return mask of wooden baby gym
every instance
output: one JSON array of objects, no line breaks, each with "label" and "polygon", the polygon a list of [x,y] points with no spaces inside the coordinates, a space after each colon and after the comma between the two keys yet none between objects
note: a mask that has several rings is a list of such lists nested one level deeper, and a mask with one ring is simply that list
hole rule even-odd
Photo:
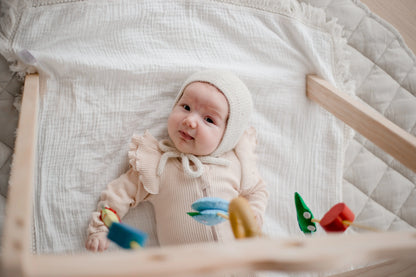
[{"label": "wooden baby gym", "polygon": [[[182,0],[178,1],[148,0],[8,0],[0,5],[0,55],[5,58],[0,70],[0,101],[1,122],[12,122],[1,115],[14,115],[17,126],[7,128],[14,133],[0,136],[0,165],[7,159],[7,175],[0,167],[0,224],[2,228],[0,267],[1,276],[179,276],[339,276],[415,276],[416,271],[416,57],[395,29],[373,13],[358,0]],[[215,147],[206,153],[187,152],[170,143],[169,118],[186,87],[182,81],[206,70],[233,72],[247,88],[250,98],[235,83],[231,86],[235,103],[220,89],[203,97],[222,103],[222,133],[217,133]],[[127,172],[134,172],[126,183],[132,185],[122,209],[114,203],[105,203],[100,196]],[[156,154],[140,163],[142,152],[130,150],[149,131]],[[228,126],[237,126],[236,144],[219,147]],[[93,247],[90,239],[92,220],[102,232]],[[20,80],[18,84],[4,81],[2,68]],[[152,178],[145,174],[140,165],[147,165]],[[232,104],[250,101],[250,105],[237,105],[237,113]],[[244,126],[247,139],[238,133]],[[189,173],[197,176],[187,184]],[[235,113],[239,119],[228,124]],[[213,119],[204,115],[202,123]],[[107,248],[103,253],[88,252]],[[14,85],[19,92],[8,92]],[[7,148],[1,139],[8,138]],[[180,133],[190,140],[192,135]],[[214,83],[204,82],[202,88]]]},{"label": "wooden baby gym", "polygon": [[[339,276],[376,276],[380,272],[391,274],[403,272],[403,276],[415,271],[416,234],[412,232],[367,232],[362,234],[348,235],[330,233],[325,236],[299,238],[271,239],[250,228],[250,210],[240,201],[230,204],[229,217],[238,240],[224,244],[195,244],[186,248],[174,247],[167,247],[156,249],[142,249],[106,255],[32,255],[31,250],[32,206],[31,202],[33,189],[34,167],[36,160],[36,142],[37,112],[39,97],[39,77],[35,74],[26,76],[22,113],[20,119],[16,147],[14,167],[20,169],[19,173],[13,171],[9,196],[5,234],[3,238],[4,252],[2,259],[2,269],[4,276],[190,276],[212,273],[255,271],[259,270],[291,272],[328,272],[346,268],[351,265],[372,264],[366,267],[356,269]],[[339,118],[370,139],[414,171],[416,170],[416,139],[386,119],[369,107],[338,90],[324,80],[315,76],[307,76],[307,94],[311,101],[315,101]],[[353,214],[343,206],[341,210],[328,212],[325,230],[343,232],[353,221]],[[302,198],[298,198],[299,214],[304,215],[309,210]],[[309,228],[299,220],[299,225]],[[311,213],[306,218],[313,219]],[[330,224],[339,226],[330,228]]]}]

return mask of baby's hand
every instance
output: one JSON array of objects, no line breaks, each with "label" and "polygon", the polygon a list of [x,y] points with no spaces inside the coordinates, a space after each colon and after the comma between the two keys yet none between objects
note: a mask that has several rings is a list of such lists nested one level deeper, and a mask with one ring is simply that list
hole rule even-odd
[{"label": "baby's hand", "polygon": [[107,233],[105,232],[98,232],[100,233],[95,233],[90,235],[87,240],[85,245],[88,250],[95,252],[100,251],[100,252],[105,250],[107,249],[109,245],[109,241],[107,238]]}]

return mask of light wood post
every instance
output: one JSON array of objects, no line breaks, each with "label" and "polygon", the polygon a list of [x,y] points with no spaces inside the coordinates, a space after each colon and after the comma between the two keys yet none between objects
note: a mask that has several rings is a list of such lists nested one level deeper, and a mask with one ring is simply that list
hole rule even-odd
[{"label": "light wood post", "polygon": [[407,132],[386,118],[381,114],[367,104],[360,100],[337,89],[327,81],[320,78],[314,75],[307,75],[307,96],[319,104],[338,118],[354,129],[410,169],[416,172],[416,137]]},{"label": "light wood post", "polygon": [[28,269],[28,260],[31,254],[32,203],[35,173],[35,165],[37,134],[37,120],[39,96],[39,79],[38,75],[27,75],[25,80],[21,111],[18,126],[12,170],[10,178],[3,238],[2,261],[2,269],[4,276],[26,276]]}]

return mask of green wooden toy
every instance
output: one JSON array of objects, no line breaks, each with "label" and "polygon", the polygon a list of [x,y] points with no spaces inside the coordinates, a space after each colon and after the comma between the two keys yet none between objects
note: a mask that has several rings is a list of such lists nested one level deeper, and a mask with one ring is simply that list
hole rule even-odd
[{"label": "green wooden toy", "polygon": [[297,218],[299,226],[302,232],[306,234],[310,234],[316,231],[317,230],[316,225],[312,220],[314,218],[312,212],[304,202],[302,198],[298,192],[295,192],[295,202],[297,214]]}]

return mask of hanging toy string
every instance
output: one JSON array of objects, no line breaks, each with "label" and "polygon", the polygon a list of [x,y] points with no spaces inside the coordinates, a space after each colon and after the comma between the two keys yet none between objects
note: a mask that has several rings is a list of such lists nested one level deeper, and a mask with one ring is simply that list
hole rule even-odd
[{"label": "hanging toy string", "polygon": [[196,200],[191,206],[195,212],[189,212],[187,213],[197,221],[206,225],[211,226],[221,223],[227,220],[229,221],[235,238],[242,238],[259,236],[261,235],[261,231],[257,224],[254,214],[247,200],[241,196],[233,199],[229,202],[220,198],[210,197],[206,197]]},{"label": "hanging toy string", "polygon": [[367,226],[354,223],[355,216],[345,203],[339,203],[335,205],[325,214],[321,220],[314,218],[313,214],[309,208],[305,203],[299,193],[295,192],[295,203],[297,214],[298,223],[301,230],[303,232],[307,235],[316,231],[316,222],[327,232],[343,232],[350,226],[375,232],[382,232],[380,230]]}]

